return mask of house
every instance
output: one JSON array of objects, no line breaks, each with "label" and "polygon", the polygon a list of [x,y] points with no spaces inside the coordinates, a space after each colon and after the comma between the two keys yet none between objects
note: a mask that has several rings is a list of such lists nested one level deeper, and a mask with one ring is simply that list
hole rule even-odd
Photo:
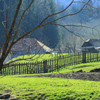
[{"label": "house", "polygon": [[46,54],[44,53],[54,51],[48,47],[41,42],[34,38],[24,38],[20,40],[12,47],[12,48],[10,52],[13,54],[12,57],[13,58],[21,55],[32,54]]},{"label": "house", "polygon": [[83,51],[87,52],[96,53],[100,51],[100,39],[89,39],[85,41],[81,47],[82,53]]},{"label": "house", "polygon": [[23,55],[32,54],[45,54],[46,52],[50,52],[54,50],[52,49],[51,49],[45,45],[41,42],[34,38],[24,38],[20,40],[14,45],[13,46],[11,49],[11,50],[6,60],[4,61],[6,62],[15,57]]}]

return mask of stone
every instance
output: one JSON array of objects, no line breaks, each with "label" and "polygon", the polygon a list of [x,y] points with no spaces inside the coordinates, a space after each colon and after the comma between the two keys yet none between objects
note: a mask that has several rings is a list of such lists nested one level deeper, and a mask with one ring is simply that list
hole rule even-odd
[{"label": "stone", "polygon": [[7,100],[18,100],[18,99],[11,95],[9,99]]},{"label": "stone", "polygon": [[0,100],[2,99],[4,100],[8,99],[6,100],[18,100],[18,98],[16,98],[13,96],[9,94],[0,94]]},{"label": "stone", "polygon": [[8,99],[10,96],[10,94],[2,94],[1,96],[0,94],[0,99]]}]

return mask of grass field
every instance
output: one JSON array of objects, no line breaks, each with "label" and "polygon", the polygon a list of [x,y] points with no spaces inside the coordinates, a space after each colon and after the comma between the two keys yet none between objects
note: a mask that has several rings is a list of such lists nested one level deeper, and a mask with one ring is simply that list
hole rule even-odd
[{"label": "grass field", "polygon": [[[26,76],[26,74],[23,74],[25,75],[20,75],[4,76],[0,76],[0,93],[8,93],[15,96],[16,97],[20,99],[18,100],[100,100],[100,82],[98,81],[89,81],[76,79],[72,79],[56,78],[49,78],[44,77],[42,78],[26,77],[28,78],[22,77],[16,77],[19,76]],[[83,71],[88,72],[93,69],[98,68],[100,68],[100,62],[93,62],[91,63],[87,63],[75,65],[65,66],[60,68],[58,71],[56,70],[51,73],[47,73],[45,74],[59,73],[68,73],[75,72],[82,69]],[[47,54],[47,55],[44,56],[44,55],[40,57],[40,55],[37,55],[37,58],[33,58],[36,60],[33,60],[34,62],[38,60],[39,61],[47,59],[53,59],[53,58],[58,55],[51,55]],[[36,75],[34,74],[27,74],[28,75]],[[21,61],[19,62],[23,62],[25,61]],[[13,60],[16,59],[15,57]],[[44,74],[45,73],[42,73],[40,74]],[[64,55],[66,55],[65,53]],[[26,57],[28,57],[27,55]],[[36,57],[35,55],[34,57]]]},{"label": "grass field", "polygon": [[[92,81],[80,80],[76,79],[72,79],[56,78],[36,78],[32,77],[22,78],[21,77],[15,77],[20,75],[14,75],[12,76],[1,76],[0,79],[0,93],[7,93],[7,92],[13,95],[21,100],[100,100],[100,82]],[[59,69],[59,72],[52,72],[55,73],[69,73],[73,71],[77,71],[81,69],[84,71],[88,72],[92,69],[97,68],[99,68],[100,62],[94,62],[92,63],[82,64],[71,66],[67,66],[64,68]],[[25,75],[21,75],[19,76],[23,76]],[[49,72],[48,74],[50,74]],[[30,75],[32,75],[31,73]]]},{"label": "grass field", "polygon": [[52,78],[21,78],[16,78],[13,76],[7,76],[5,77],[0,79],[0,93],[7,93],[7,92],[13,95],[21,100],[100,100],[100,82],[91,81],[87,81],[71,79]]}]

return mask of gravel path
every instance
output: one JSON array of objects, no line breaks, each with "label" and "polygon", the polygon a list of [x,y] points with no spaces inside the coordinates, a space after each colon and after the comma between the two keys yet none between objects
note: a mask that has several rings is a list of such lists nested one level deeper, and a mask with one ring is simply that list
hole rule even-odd
[{"label": "gravel path", "polygon": [[58,78],[62,78],[73,79],[78,79],[85,80],[96,81],[100,81],[100,72],[93,72],[95,73],[91,72],[88,73],[84,72],[77,72],[75,73],[64,73],[60,74],[62,73],[56,74],[51,74],[43,75],[39,75],[25,76],[20,76],[23,77],[53,77],[54,79],[54,77]]}]

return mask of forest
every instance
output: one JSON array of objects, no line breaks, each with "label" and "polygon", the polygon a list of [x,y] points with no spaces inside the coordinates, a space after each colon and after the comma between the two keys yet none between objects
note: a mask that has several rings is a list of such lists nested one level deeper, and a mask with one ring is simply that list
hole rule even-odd
[{"label": "forest", "polygon": [[[75,15],[71,16],[68,16],[59,20],[53,23],[55,24],[68,25],[66,26],[67,30],[63,27],[58,25],[53,25],[49,24],[36,30],[32,32],[27,36],[25,36],[31,38],[35,38],[37,39],[51,48],[55,48],[60,50],[62,52],[77,52],[81,46],[84,41],[85,40],[91,38],[99,38],[99,32],[100,10],[100,6],[97,2],[94,6],[94,2],[96,2],[96,0],[94,1],[91,0],[87,6],[79,13]],[[63,3],[62,5],[60,0],[34,0],[34,2],[31,6],[30,9],[28,9],[23,18],[21,22],[17,36],[18,37],[30,30],[34,27],[38,25],[46,16],[62,10],[66,7],[65,6]],[[5,39],[6,39],[5,37],[4,30],[2,22],[2,21],[6,20],[4,18],[5,15],[7,18],[7,24],[6,27],[8,32],[9,30],[9,26],[11,26],[12,20],[14,16],[15,11],[17,6],[18,0],[14,1],[15,0],[0,0],[0,42],[4,43]],[[46,20],[47,22],[52,20],[60,16],[64,16],[66,14],[71,14],[77,12],[83,5],[83,3],[79,3],[77,2],[78,3],[73,3],[67,10],[62,13],[61,13],[58,15],[53,16]],[[23,0],[20,10],[19,14],[18,15],[17,20],[19,20],[18,18],[20,17],[24,9],[26,9],[29,4],[30,4],[31,0],[30,1],[26,0]],[[18,23],[16,20],[15,28],[16,28]],[[81,26],[84,25],[88,27],[89,28],[83,27]],[[81,1],[87,2],[87,0],[81,0]],[[79,25],[80,25],[80,27],[76,27]],[[14,34],[14,29],[13,32]]]}]

